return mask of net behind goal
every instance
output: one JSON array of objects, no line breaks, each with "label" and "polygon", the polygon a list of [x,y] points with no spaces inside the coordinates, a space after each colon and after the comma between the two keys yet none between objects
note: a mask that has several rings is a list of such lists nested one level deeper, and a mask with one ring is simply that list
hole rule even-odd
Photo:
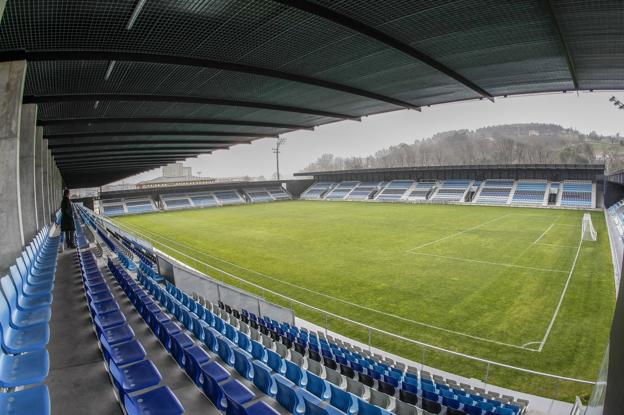
[{"label": "net behind goal", "polygon": [[583,217],[582,228],[582,241],[597,241],[597,233],[593,225],[590,213],[585,213]]}]

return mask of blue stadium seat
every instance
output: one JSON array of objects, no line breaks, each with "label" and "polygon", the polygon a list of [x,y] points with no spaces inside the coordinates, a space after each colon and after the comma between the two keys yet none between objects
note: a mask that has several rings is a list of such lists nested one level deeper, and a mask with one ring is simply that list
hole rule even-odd
[{"label": "blue stadium seat", "polygon": [[101,330],[100,334],[102,334],[109,344],[113,345],[131,340],[134,338],[134,333],[132,329],[129,325],[124,323],[124,324],[110,328],[105,329]]},{"label": "blue stadium seat", "polygon": [[128,365],[121,368],[111,361],[109,366],[109,370],[113,378],[116,387],[122,394],[129,393],[145,389],[159,384],[162,379],[160,374],[154,364],[149,360],[145,360]]},{"label": "blue stadium seat", "polygon": [[280,355],[273,351],[266,348],[267,358],[267,365],[274,371],[279,374],[285,374],[286,368],[284,362]]},{"label": "blue stadium seat", "polygon": [[35,387],[23,390],[11,392],[6,392],[0,393],[0,413],[10,415],[28,415],[32,414],[41,415],[49,415],[51,411],[49,392],[46,385],[40,385]]},{"label": "blue stadium seat", "polygon": [[237,348],[233,349],[234,359],[234,367],[240,375],[249,380],[252,380],[254,376],[254,370],[251,362],[252,356],[246,352],[240,349]]},{"label": "blue stadium seat", "polygon": [[184,409],[172,391],[167,386],[163,386],[144,393],[131,396],[125,395],[123,400],[126,411],[128,415],[159,414],[176,415],[184,413]]},{"label": "blue stadium seat", "polygon": [[317,397],[322,400],[327,400],[330,398],[331,394],[330,388],[328,382],[316,375],[309,372],[307,372],[307,382],[306,389]]},{"label": "blue stadium seat", "polygon": [[357,400],[358,412],[357,410],[358,415],[390,415],[392,413],[375,405],[369,403],[359,398]]},{"label": "blue stadium seat", "polygon": [[45,379],[48,374],[49,368],[49,356],[47,350],[41,349],[26,353],[13,355],[4,353],[0,347],[0,387],[5,388],[10,388],[24,385],[40,383]]},{"label": "blue stadium seat", "polygon": [[42,308],[46,308],[50,306],[52,301],[52,294],[48,294],[47,296],[29,297],[21,293],[21,289],[18,291],[11,277],[8,275],[0,279],[0,285],[9,302],[16,305],[16,309],[23,311],[30,311]]},{"label": "blue stadium seat", "polygon": [[353,414],[357,412],[357,405],[355,399],[353,395],[343,390],[332,384],[331,383],[330,388],[331,392],[330,403],[334,406],[347,414]]},{"label": "blue stadium seat", "polygon": [[204,392],[211,400],[219,410],[224,410],[226,406],[224,400],[222,388],[219,383],[229,378],[230,376],[227,370],[218,363],[211,361],[201,366],[201,372],[202,388]]},{"label": "blue stadium seat", "polygon": [[184,351],[185,355],[184,362],[185,369],[188,375],[194,380],[196,384],[201,385],[201,378],[200,380],[201,373],[201,366],[211,360],[206,351],[201,347],[197,345],[193,346],[185,349]]},{"label": "blue stadium seat", "polygon": [[5,296],[0,291],[0,314],[6,313],[9,317],[8,321],[11,327],[15,329],[22,329],[40,325],[46,325],[50,319],[51,315],[51,311],[50,307],[36,309],[31,311],[21,311],[17,309],[16,304],[11,305]]},{"label": "blue stadium seat", "polygon": [[132,340],[125,342],[112,345],[109,344],[103,335],[100,336],[100,342],[104,349],[105,360],[114,362],[116,365],[121,366],[140,361],[146,357],[145,351],[142,345],[136,340]]},{"label": "blue stadium seat", "polygon": [[253,367],[254,371],[253,382],[255,386],[259,388],[262,392],[271,397],[275,396],[277,392],[277,386],[275,380],[271,374],[271,369],[263,363],[257,360],[252,362]]},{"label": "blue stadium seat", "polygon": [[306,372],[301,369],[298,365],[289,360],[285,359],[285,364],[286,368],[285,373],[286,378],[293,382],[296,386],[303,387],[307,384],[307,379]]}]

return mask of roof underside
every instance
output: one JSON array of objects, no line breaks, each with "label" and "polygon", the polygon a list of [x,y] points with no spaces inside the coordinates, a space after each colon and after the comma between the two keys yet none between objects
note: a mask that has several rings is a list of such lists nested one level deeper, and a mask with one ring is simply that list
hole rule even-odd
[{"label": "roof underside", "polygon": [[0,26],[0,60],[27,59],[28,65],[23,102],[39,104],[38,118],[66,183],[71,187],[100,185],[174,161],[291,131],[383,112],[456,101],[530,93],[624,88],[624,2],[603,0],[454,0],[219,0],[8,0]]}]

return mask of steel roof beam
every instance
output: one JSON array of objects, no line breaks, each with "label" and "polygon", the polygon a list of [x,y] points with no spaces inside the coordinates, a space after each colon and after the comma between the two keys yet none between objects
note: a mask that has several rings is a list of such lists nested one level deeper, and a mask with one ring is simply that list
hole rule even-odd
[{"label": "steel roof beam", "polygon": [[120,154],[112,153],[106,154],[103,152],[99,152],[99,154],[73,154],[67,155],[59,154],[55,154],[54,157],[57,162],[62,162],[71,160],[83,160],[87,161],[90,160],[131,158],[168,157],[186,156],[190,157],[198,154],[198,150],[192,150],[188,151],[180,150],[173,152],[166,150],[151,151],[149,150],[136,150],[134,151],[129,151],[124,154]]},{"label": "steel roof beam", "polygon": [[494,98],[491,94],[468,79],[435,59],[405,43],[377,29],[352,18],[337,12],[321,5],[304,0],[271,0],[273,1],[305,12],[330,21],[334,23],[350,29],[368,37],[376,40],[413,58],[431,67],[453,79],[483,97],[488,99],[493,102]]},{"label": "steel roof beam", "polygon": [[136,140],[114,141],[106,141],[86,142],[82,139],[79,139],[74,142],[58,144],[59,139],[48,143],[48,148],[52,150],[57,149],[70,149],[88,147],[117,147],[126,146],[149,145],[153,147],[166,146],[172,145],[179,146],[229,146],[239,144],[250,144],[252,141],[225,141],[221,140],[217,141],[203,140],[165,140],[161,141],[149,140]]},{"label": "steel roof beam", "polygon": [[210,153],[214,150],[227,149],[227,147],[223,147],[213,148],[176,148],[155,150],[142,148],[118,149],[104,149],[95,151],[91,150],[83,150],[64,152],[52,152],[53,156],[58,160],[66,160],[72,158],[82,158],[93,155],[99,157],[103,156],[126,155],[138,155],[179,154],[203,154]]},{"label": "steel roof beam", "polygon": [[101,137],[125,137],[158,136],[207,137],[229,137],[252,138],[279,138],[278,134],[263,134],[244,132],[239,133],[233,132],[219,132],[197,131],[161,131],[155,130],[153,131],[125,131],[101,132],[97,131],[91,132],[62,133],[58,134],[44,134],[44,138],[49,140],[62,139],[82,138]]},{"label": "steel roof beam", "polygon": [[239,63],[220,61],[188,56],[170,55],[150,53],[119,51],[93,50],[52,50],[36,51],[14,50],[0,53],[0,61],[26,60],[31,61],[65,61],[69,60],[82,61],[117,61],[138,62],[190,66],[242,73],[273,78],[293,82],[314,86],[341,92],[391,104],[399,107],[420,110],[417,105],[384,95],[335,82],[307,76]]},{"label": "steel roof beam", "polygon": [[196,96],[179,96],[147,94],[92,93],[85,93],[83,94],[59,94],[37,95],[25,95],[23,98],[23,104],[36,103],[34,104],[64,102],[87,101],[107,101],[158,102],[185,103],[203,105],[217,105],[249,108],[298,113],[338,119],[359,121],[362,117],[350,115],[307,108],[274,104],[261,102],[234,100]]},{"label": "steel roof beam", "polygon": [[307,126],[296,124],[234,120],[230,119],[214,119],[192,118],[153,117],[152,117],[97,117],[93,118],[60,118],[43,120],[39,120],[37,124],[40,126],[57,126],[83,124],[101,124],[112,123],[116,124],[125,123],[152,123],[175,124],[193,124],[216,125],[246,126],[255,127],[300,130],[314,130],[314,126]]},{"label": "steel roof beam", "polygon": [[572,58],[571,53],[566,41],[553,6],[550,0],[543,0],[546,12],[551,20],[558,39],[561,48],[562,48],[573,85],[575,90],[579,90],[579,85],[575,67],[574,62]]}]

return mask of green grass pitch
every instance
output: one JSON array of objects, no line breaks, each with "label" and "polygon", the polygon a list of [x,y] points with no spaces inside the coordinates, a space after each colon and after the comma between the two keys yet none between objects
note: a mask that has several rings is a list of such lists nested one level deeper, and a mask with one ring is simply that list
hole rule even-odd
[{"label": "green grass pitch", "polygon": [[[150,239],[158,248],[214,277],[264,296],[271,301],[294,308],[298,316],[367,343],[369,338],[368,330],[259,290],[217,271],[212,266],[302,302],[336,314],[414,340],[498,362],[562,376],[591,380],[596,378],[606,346],[615,301],[613,271],[605,220],[602,212],[591,213],[600,240],[580,244],[582,211],[472,206],[294,201],[286,202],[150,214],[118,218],[115,222]],[[556,381],[450,355],[372,331],[371,345],[437,368],[535,394],[569,400],[576,395],[587,396],[592,387],[565,381]]]}]

